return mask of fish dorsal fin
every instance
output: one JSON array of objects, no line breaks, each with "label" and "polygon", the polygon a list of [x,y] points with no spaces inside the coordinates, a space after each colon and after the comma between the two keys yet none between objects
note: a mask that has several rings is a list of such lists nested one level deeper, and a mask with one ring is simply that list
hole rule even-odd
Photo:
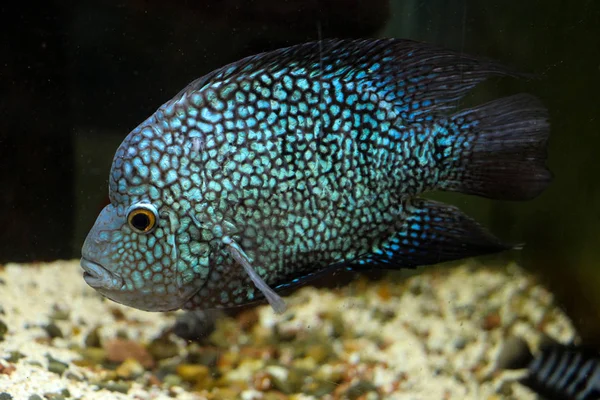
[{"label": "fish dorsal fin", "polygon": [[305,77],[309,85],[314,77],[316,82],[337,81],[356,88],[364,84],[363,90],[373,89],[379,97],[395,105],[401,117],[409,121],[417,121],[455,107],[455,102],[461,98],[478,83],[493,75],[518,75],[512,71],[493,62],[469,56],[425,43],[403,39],[376,39],[346,40],[328,39],[323,41],[305,43],[247,57],[218,69],[192,82],[171,100],[177,101],[186,95],[220,83],[239,81],[250,81],[265,74],[272,82],[281,80],[287,74],[297,77]]}]

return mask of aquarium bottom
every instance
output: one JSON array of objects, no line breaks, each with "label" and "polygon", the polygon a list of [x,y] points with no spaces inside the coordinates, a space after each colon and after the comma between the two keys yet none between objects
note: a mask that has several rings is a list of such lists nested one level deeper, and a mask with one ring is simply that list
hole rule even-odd
[{"label": "aquarium bottom", "polygon": [[515,264],[494,268],[472,262],[451,266],[423,268],[420,274],[402,280],[395,275],[376,282],[361,278],[339,289],[302,288],[286,299],[289,311],[276,316],[268,305],[246,310],[235,316],[220,316],[211,332],[196,342],[187,342],[170,332],[179,312],[150,313],[128,308],[104,299],[85,284],[77,261],[59,261],[54,263],[28,265],[8,264],[0,268],[0,399],[78,398],[85,399],[363,399],[536,399],[534,394],[514,381],[521,371],[496,371],[495,360],[507,336],[518,335],[535,347],[541,330],[560,341],[572,340],[575,333],[569,320],[553,303],[553,297]]}]

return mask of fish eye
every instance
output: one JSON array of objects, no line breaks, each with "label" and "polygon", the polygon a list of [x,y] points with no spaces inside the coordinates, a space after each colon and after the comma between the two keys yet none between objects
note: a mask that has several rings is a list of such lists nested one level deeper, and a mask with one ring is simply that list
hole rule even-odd
[{"label": "fish eye", "polygon": [[129,225],[135,232],[144,234],[148,233],[152,231],[156,225],[157,219],[157,211],[152,205],[148,204],[134,204],[128,211],[127,220]]}]

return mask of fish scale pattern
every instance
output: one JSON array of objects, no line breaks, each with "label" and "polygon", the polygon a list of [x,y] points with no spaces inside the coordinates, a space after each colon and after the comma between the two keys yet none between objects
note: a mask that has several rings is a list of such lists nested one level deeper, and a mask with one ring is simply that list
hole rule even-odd
[{"label": "fish scale pattern", "polygon": [[[433,129],[417,121],[407,127],[406,122],[417,119],[418,101],[396,96],[403,94],[389,75],[392,50],[377,53],[377,58],[366,57],[351,68],[347,60],[353,49],[338,48],[319,58],[318,52],[300,61],[286,61],[285,55],[268,60],[259,59],[224,69],[200,87],[185,91],[138,128],[122,146],[113,173],[113,189],[121,204],[134,202],[141,181],[149,178],[157,184],[149,190],[150,200],[170,208],[189,230],[188,236],[203,239],[204,243],[191,248],[187,235],[177,240],[179,266],[172,274],[205,275],[208,281],[200,295],[204,305],[226,301],[228,305],[255,298],[259,293],[224,251],[209,254],[224,234],[223,224],[230,226],[231,232],[256,265],[257,272],[271,285],[306,276],[314,266],[349,260],[380,246],[386,230],[401,224],[402,194],[416,193],[436,184],[436,166],[441,157],[429,148],[436,133],[447,134],[441,127]],[[406,93],[418,93],[420,80],[431,79],[433,72],[406,82]],[[209,276],[202,269],[203,257],[212,259]],[[165,256],[163,263],[171,263],[168,246],[156,252]],[[377,81],[372,78],[379,68],[385,77]],[[194,215],[201,226],[194,226],[188,215]],[[222,290],[223,281],[228,281],[229,288]],[[423,106],[430,106],[430,100],[424,99]],[[168,221],[164,221],[165,231],[169,230]]]}]

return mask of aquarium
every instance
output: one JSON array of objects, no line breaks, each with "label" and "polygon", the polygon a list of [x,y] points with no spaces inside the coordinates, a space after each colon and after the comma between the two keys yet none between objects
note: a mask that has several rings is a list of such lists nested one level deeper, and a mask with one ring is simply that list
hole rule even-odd
[{"label": "aquarium", "polygon": [[598,143],[597,92],[600,88],[600,4],[591,1],[563,2],[375,0],[158,2],[150,1],[50,3],[35,8],[20,3],[4,6],[0,158],[2,165],[0,267],[0,400],[9,399],[583,399],[600,399],[600,272],[600,199],[595,148]]}]

